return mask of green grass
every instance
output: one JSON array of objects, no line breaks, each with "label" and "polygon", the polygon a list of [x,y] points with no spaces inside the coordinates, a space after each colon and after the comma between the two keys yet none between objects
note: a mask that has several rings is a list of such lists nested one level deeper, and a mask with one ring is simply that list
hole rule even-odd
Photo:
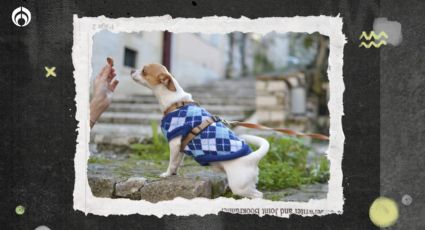
[{"label": "green grass", "polygon": [[88,164],[108,164],[114,162],[111,160],[100,157],[95,156],[91,156],[88,161]]},{"label": "green grass", "polygon": [[275,201],[280,201],[281,197],[281,195],[275,194],[273,196],[272,194],[269,198],[270,200]]},{"label": "green grass", "polygon": [[320,183],[326,182],[329,178],[329,162],[325,156],[315,156],[311,164],[307,167],[307,155],[311,148],[302,143],[299,139],[293,138],[283,138],[271,137],[267,139],[270,143],[270,149],[266,156],[260,161],[259,166],[260,170],[258,187],[261,189],[272,190],[277,190],[292,187],[298,187],[303,184]]},{"label": "green grass", "polygon": [[[328,181],[329,177],[329,162],[325,156],[315,156],[310,165],[307,166],[307,155],[311,148],[307,146],[299,139],[295,138],[269,137],[270,147],[268,154],[260,161],[259,166],[260,170],[258,188],[265,190],[278,190],[293,187],[298,187],[303,184],[320,183],[324,183]],[[148,160],[158,163],[169,160],[169,150],[168,143],[163,135],[158,134],[156,121],[151,123],[153,136],[151,140],[144,144],[133,144],[131,147],[132,153],[131,157],[135,159]],[[189,161],[193,161],[189,157],[185,157]],[[255,150],[256,146],[250,146]]]},{"label": "green grass", "polygon": [[163,135],[158,135],[157,123],[153,121],[151,124],[152,134],[152,138],[148,142],[144,144],[139,143],[130,145],[131,151],[134,155],[133,157],[138,158],[142,160],[148,160],[157,161],[166,160],[170,157],[168,156],[169,152],[169,146],[167,141]]}]

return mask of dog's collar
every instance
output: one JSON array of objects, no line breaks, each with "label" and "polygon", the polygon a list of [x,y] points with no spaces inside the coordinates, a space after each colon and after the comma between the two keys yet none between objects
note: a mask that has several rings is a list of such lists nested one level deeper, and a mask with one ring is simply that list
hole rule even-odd
[{"label": "dog's collar", "polygon": [[198,103],[194,101],[184,100],[185,101],[181,101],[174,103],[171,105],[165,110],[164,109],[163,115],[165,116],[169,113],[182,107],[188,105],[192,104],[195,105],[199,106],[199,103]]}]

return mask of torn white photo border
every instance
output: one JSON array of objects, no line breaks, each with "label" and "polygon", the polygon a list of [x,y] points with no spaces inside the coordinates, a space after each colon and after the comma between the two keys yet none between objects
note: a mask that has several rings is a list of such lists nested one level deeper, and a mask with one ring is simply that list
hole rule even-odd
[{"label": "torn white photo border", "polygon": [[[173,18],[168,15],[155,17],[129,18],[122,18],[114,19],[103,16],[97,17],[79,17],[74,14],[73,23],[74,27],[72,57],[76,90],[76,118],[78,122],[78,132],[76,150],[74,161],[75,173],[75,180],[73,196],[75,210],[102,216],[139,214],[144,215],[154,215],[158,217],[171,214],[185,216],[193,214],[203,216],[207,214],[217,214],[221,211],[245,210],[241,213],[264,215],[264,212],[248,212],[247,210],[276,209],[278,217],[289,217],[290,213],[283,211],[289,209],[301,211],[292,213],[304,216],[323,215],[333,213],[342,214],[344,201],[342,184],[343,180],[342,163],[345,136],[342,127],[344,83],[343,78],[343,54],[346,38],[342,32],[343,20],[341,16],[315,16],[273,17],[253,19],[242,17],[238,19],[226,17],[182,18]],[[89,123],[89,96],[90,78],[92,71],[91,63],[93,36],[98,32],[105,28],[112,32],[162,31],[167,30],[174,33],[210,33],[223,34],[235,31],[244,32],[253,32],[264,35],[269,32],[284,33],[288,32],[311,33],[317,32],[329,37],[328,76],[329,80],[330,96],[328,106],[330,117],[330,137],[327,155],[330,162],[330,175],[327,198],[319,200],[310,200],[306,202],[297,202],[275,201],[260,199],[236,199],[222,197],[214,199],[199,198],[191,199],[177,198],[173,200],[154,203],[142,200],[116,199],[95,197],[92,193],[88,183],[87,170],[89,155],[90,128]]]}]

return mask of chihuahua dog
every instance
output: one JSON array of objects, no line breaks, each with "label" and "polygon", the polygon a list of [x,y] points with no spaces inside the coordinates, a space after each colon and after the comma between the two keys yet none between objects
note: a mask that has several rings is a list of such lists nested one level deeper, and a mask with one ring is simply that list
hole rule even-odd
[{"label": "chihuahua dog", "polygon": [[[169,165],[167,171],[161,174],[161,178],[176,174],[185,153],[193,157],[196,161],[202,165],[212,165],[215,169],[226,172],[229,186],[232,192],[237,195],[250,198],[262,198],[263,194],[255,188],[258,181],[258,164],[261,158],[265,156],[269,149],[269,145],[268,141],[260,137],[249,135],[242,135],[240,138],[219,120],[216,120],[198,134],[181,150],[183,138],[193,131],[191,130],[199,125],[206,119],[212,116],[203,108],[194,104],[189,104],[179,107],[172,107],[175,103],[182,102],[193,102],[192,95],[184,91],[175,79],[163,65],[157,64],[149,64],[138,70],[131,71],[131,76],[133,80],[152,90],[159,103],[161,111],[165,114],[161,122],[161,128],[169,143],[170,153]],[[246,142],[258,146],[257,151],[252,151]],[[169,111],[171,106],[172,111]]]}]

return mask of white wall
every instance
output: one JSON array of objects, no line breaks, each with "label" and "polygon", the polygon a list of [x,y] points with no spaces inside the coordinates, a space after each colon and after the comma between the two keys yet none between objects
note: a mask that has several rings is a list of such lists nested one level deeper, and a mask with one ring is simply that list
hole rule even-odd
[{"label": "white wall", "polygon": [[[197,85],[224,78],[226,74],[226,65],[228,61],[229,37],[225,34],[208,34],[179,33],[172,34],[171,45],[171,69],[170,71],[183,87],[191,85]],[[108,56],[113,57],[118,79],[120,82],[115,94],[150,94],[149,90],[140,86],[129,77],[131,68],[124,66],[124,51],[125,47],[137,51],[136,68],[140,68],[144,65],[150,63],[162,63],[163,32],[118,33],[114,33],[107,31],[102,31],[93,36],[92,59],[92,79],[96,76],[105,63]],[[248,72],[252,71],[254,63],[254,54],[257,44],[249,39],[247,39],[246,50],[246,61]],[[239,76],[241,73],[239,45],[234,45],[234,58],[233,62],[234,76]],[[285,56],[286,51],[280,48],[270,54],[274,57]]]},{"label": "white wall", "polygon": [[171,71],[170,71],[183,87],[186,86],[200,84],[221,78],[225,76],[226,59],[222,58],[227,55],[225,48],[227,40],[227,36],[217,35],[208,35],[204,34],[200,35],[186,33],[172,34],[171,66]]},{"label": "white wall", "polygon": [[118,34],[107,31],[102,31],[93,36],[92,63],[92,79],[97,75],[100,70],[106,63],[106,57],[111,56],[114,60],[114,67],[116,70],[117,78],[120,82],[115,93],[116,94],[131,94],[150,93],[148,90],[134,82],[130,77],[131,68],[124,66],[124,51],[125,47],[132,49],[137,51],[136,64],[136,68],[139,68],[144,65],[150,63],[161,63],[162,55],[162,32],[121,33]]}]

